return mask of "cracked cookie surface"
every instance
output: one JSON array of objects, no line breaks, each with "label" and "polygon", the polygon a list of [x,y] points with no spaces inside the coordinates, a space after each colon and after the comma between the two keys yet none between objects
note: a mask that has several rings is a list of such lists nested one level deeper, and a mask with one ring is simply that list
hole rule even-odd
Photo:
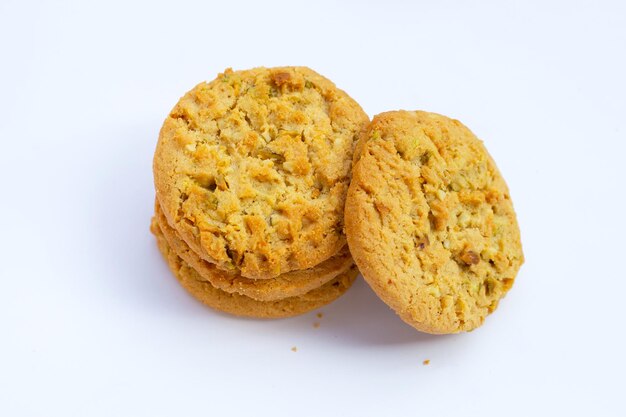
[{"label": "cracked cookie surface", "polygon": [[323,285],[304,294],[279,300],[269,301],[259,301],[246,296],[235,293],[229,293],[218,289],[198,275],[197,271],[190,266],[172,250],[158,228],[152,227],[153,232],[156,236],[158,248],[168,264],[170,269],[180,283],[193,297],[212,308],[220,311],[238,316],[257,318],[282,318],[296,316],[321,307],[330,303],[345,293],[355,281],[359,270],[353,265],[345,272]]},{"label": "cracked cookie surface", "polygon": [[518,271],[524,260],[517,221],[507,186],[491,157],[480,140],[460,122],[437,114],[422,112],[395,111],[379,114],[363,133],[359,142],[346,204],[346,233],[352,255],[365,279],[379,296],[398,313],[402,319],[419,330],[432,333],[452,333],[471,330],[481,325],[487,315],[494,311],[499,301],[511,287]]},{"label": "cracked cookie surface", "polygon": [[150,227],[154,234],[162,234],[168,245],[175,253],[195,270],[201,278],[210,283],[216,288],[229,293],[237,293],[261,301],[271,301],[301,295],[321,286],[349,270],[353,266],[353,261],[346,245],[334,256],[312,268],[304,270],[292,271],[272,279],[262,280],[257,280],[246,278],[235,272],[222,271],[213,264],[202,259],[194,252],[190,250],[189,246],[179,237],[174,229],[169,225],[158,204],[155,204],[155,216]]},{"label": "cracked cookie surface", "polygon": [[248,278],[269,279],[291,271],[310,268],[336,254],[346,244],[343,232],[343,210],[350,177],[354,143],[369,120],[358,104],[326,78],[305,67],[282,67],[235,71],[227,70],[211,83],[201,83],[181,98],[165,121],[160,134],[153,165],[157,197],[167,219],[193,251],[207,261],[226,271],[235,271]]}]

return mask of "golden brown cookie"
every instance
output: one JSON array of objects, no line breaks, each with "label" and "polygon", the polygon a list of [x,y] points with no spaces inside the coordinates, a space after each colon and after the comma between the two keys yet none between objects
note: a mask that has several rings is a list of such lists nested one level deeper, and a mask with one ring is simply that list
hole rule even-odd
[{"label": "golden brown cookie", "polygon": [[523,260],[519,229],[507,186],[495,164],[480,140],[460,122],[437,114],[423,112],[393,111],[376,116],[360,140],[346,205],[346,232],[350,250],[363,276],[377,294],[399,314],[401,318],[419,330],[432,333],[452,333],[471,330],[481,325],[487,315],[494,311],[499,301],[511,287]]},{"label": "golden brown cookie", "polygon": [[272,301],[260,301],[235,293],[230,293],[217,289],[204,279],[169,247],[154,220],[151,229],[156,236],[159,249],[166,260],[171,270],[184,288],[197,299],[207,305],[217,310],[239,316],[258,318],[282,318],[294,316],[319,308],[333,301],[345,293],[356,279],[358,271],[355,265],[329,282],[303,295]]},{"label": "golden brown cookie", "polygon": [[155,210],[156,228],[157,226],[171,249],[190,266],[204,279],[220,290],[230,293],[237,293],[261,301],[272,301],[304,294],[330,281],[349,269],[354,264],[346,244],[337,254],[312,268],[290,272],[272,279],[262,280],[256,280],[243,277],[235,272],[221,270],[214,265],[200,258],[195,252],[191,251],[188,245],[177,236],[177,232],[169,225],[158,204],[155,204]]},{"label": "golden brown cookie", "polygon": [[343,232],[343,209],[350,178],[353,150],[356,139],[369,120],[359,105],[330,81],[306,67],[282,67],[235,71],[227,70],[211,83],[201,83],[181,98],[165,121],[160,134],[153,165],[157,197],[168,221],[195,253],[224,270],[238,272],[246,278],[269,279],[291,271],[311,268],[336,254],[346,244]]}]

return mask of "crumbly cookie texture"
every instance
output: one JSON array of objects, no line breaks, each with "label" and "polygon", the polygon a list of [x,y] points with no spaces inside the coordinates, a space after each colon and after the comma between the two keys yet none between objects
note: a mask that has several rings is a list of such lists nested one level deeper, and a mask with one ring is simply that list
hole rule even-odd
[{"label": "crumbly cookie texture", "polygon": [[524,260],[517,221],[507,186],[495,164],[480,140],[460,122],[437,114],[422,112],[395,111],[377,115],[361,137],[346,205],[346,232],[350,250],[363,276],[378,295],[398,313],[401,318],[419,330],[431,333],[452,333],[471,330],[481,325],[487,315],[495,310],[499,301],[511,287],[518,271]]},{"label": "crumbly cookie texture", "polygon": [[358,271],[354,265],[348,270],[322,286],[302,295],[273,301],[260,301],[235,293],[230,293],[217,289],[205,280],[170,248],[162,234],[155,230],[159,249],[166,260],[171,270],[181,284],[190,294],[203,303],[217,310],[239,316],[258,318],[282,318],[294,316],[319,308],[333,301],[345,293],[356,279]]},{"label": "crumbly cookie texture", "polygon": [[270,279],[293,270],[310,268],[336,254],[346,244],[343,229],[343,210],[351,173],[351,163],[355,142],[369,120],[359,105],[330,81],[304,66],[237,71],[227,70],[211,83],[201,83],[181,98],[165,121],[160,134],[153,165],[157,197],[169,222],[194,252],[225,271],[235,271],[248,278]]},{"label": "crumbly cookie texture", "polygon": [[346,245],[334,256],[312,268],[290,272],[269,280],[256,280],[243,277],[235,272],[222,271],[214,265],[200,258],[195,252],[191,251],[188,245],[178,236],[176,231],[169,225],[158,204],[156,204],[154,217],[150,228],[154,234],[162,234],[171,249],[197,272],[200,277],[218,289],[230,293],[237,293],[261,301],[271,301],[301,295],[321,286],[349,270],[353,266],[353,261]]}]

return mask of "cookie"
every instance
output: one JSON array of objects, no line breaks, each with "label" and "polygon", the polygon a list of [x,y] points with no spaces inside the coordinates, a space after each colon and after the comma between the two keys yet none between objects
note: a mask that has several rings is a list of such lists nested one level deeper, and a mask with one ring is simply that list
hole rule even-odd
[{"label": "cookie", "polygon": [[153,168],[158,200],[168,221],[193,251],[222,270],[236,272],[247,278],[268,279],[293,271],[311,268],[336,254],[346,244],[343,229],[343,210],[351,173],[354,143],[369,120],[359,105],[330,81],[306,67],[280,67],[237,71],[227,70],[210,83],[201,83],[181,98],[163,124],[154,158]]},{"label": "cookie", "polygon": [[377,115],[361,137],[346,204],[346,235],[352,255],[365,279],[378,295],[405,321],[419,330],[431,333],[452,333],[471,330],[481,325],[487,315],[495,310],[499,301],[512,286],[517,273],[524,260],[518,224],[506,183],[481,141],[467,128],[458,121],[437,114],[422,112],[395,111]]},{"label": "cookie", "polygon": [[152,224],[152,228],[158,227],[169,247],[204,279],[220,290],[230,293],[237,293],[261,301],[272,301],[304,294],[324,284],[350,269],[353,264],[349,251],[346,245],[334,256],[314,267],[305,270],[293,271],[268,280],[256,280],[243,277],[235,272],[229,272],[221,270],[214,265],[200,258],[195,252],[191,251],[188,245],[178,237],[176,232],[167,222],[158,204],[156,204],[155,211],[156,224]]},{"label": "cookie", "polygon": [[159,249],[166,260],[171,270],[181,284],[190,294],[203,303],[217,310],[238,316],[257,318],[282,318],[294,316],[319,308],[333,301],[345,293],[353,283],[358,273],[356,266],[352,265],[350,269],[322,286],[302,295],[273,301],[260,301],[235,293],[230,293],[217,289],[204,279],[172,250],[154,222],[152,229],[156,236]]}]

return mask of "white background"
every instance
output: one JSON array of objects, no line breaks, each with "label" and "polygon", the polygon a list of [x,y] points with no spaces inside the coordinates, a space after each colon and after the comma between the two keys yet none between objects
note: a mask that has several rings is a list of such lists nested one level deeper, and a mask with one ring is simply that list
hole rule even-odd
[{"label": "white background", "polygon": [[[40,4],[2,0],[0,12],[0,416],[184,416],[188,415],[355,416],[625,415],[624,388],[626,346],[623,340],[626,284],[625,259],[626,8],[621,1],[557,2],[323,2],[159,2],[65,2]],[[483,327],[472,333],[444,337],[421,334],[404,324],[360,280],[344,297],[324,309],[321,321],[313,313],[277,322],[239,319],[212,312],[188,296],[169,273],[148,230],[153,204],[151,160],[162,120],[184,92],[230,66],[239,69],[260,66],[307,65],[328,77],[359,101],[370,116],[389,109],[426,109],[458,118],[483,139],[509,183],[521,226],[526,261],[511,292]]]}]

